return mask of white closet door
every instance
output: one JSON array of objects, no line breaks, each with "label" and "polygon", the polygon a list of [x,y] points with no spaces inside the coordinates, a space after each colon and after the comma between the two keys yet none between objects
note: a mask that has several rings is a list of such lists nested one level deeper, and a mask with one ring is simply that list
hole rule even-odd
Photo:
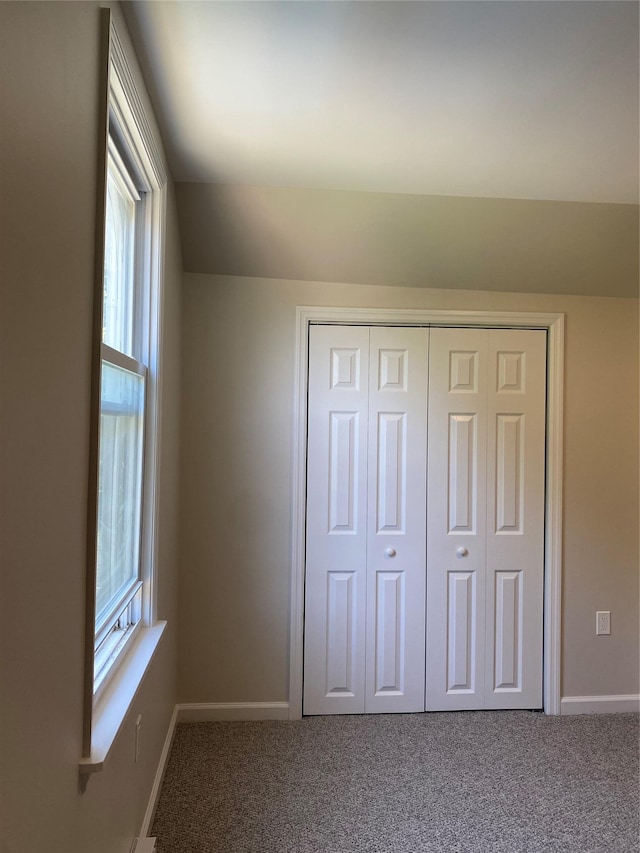
[{"label": "white closet door", "polygon": [[308,435],[307,552],[305,603],[304,714],[320,714],[541,707],[542,701],[542,653],[546,334],[536,331],[317,326],[310,329]]},{"label": "white closet door", "polygon": [[487,330],[457,329],[432,329],[430,346],[427,530],[427,613],[426,710],[479,710],[484,707],[486,516],[487,366]]},{"label": "white closet door", "polygon": [[546,332],[537,330],[490,330],[488,350],[489,379],[488,385],[487,534],[487,616],[485,684],[485,707],[500,709],[539,708],[543,705],[542,696],[545,434]]},{"label": "white closet door", "polygon": [[534,708],[542,706],[542,668],[546,333],[527,330],[435,330],[431,330],[429,418],[428,538],[426,710]]},{"label": "white closet door", "polygon": [[364,713],[365,708],[365,640],[367,513],[367,435],[369,368],[369,328],[313,325],[310,330],[309,367],[307,537],[305,595],[304,714]]},{"label": "white closet door", "polygon": [[370,336],[368,481],[366,692],[365,711],[371,713],[424,711],[426,536],[426,444],[428,329],[373,327]]}]

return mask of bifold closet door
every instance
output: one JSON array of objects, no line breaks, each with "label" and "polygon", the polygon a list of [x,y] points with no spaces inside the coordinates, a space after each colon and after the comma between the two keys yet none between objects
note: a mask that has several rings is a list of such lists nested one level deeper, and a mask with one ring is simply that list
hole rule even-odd
[{"label": "bifold closet door", "polygon": [[367,543],[367,461],[369,370],[369,329],[365,327],[311,326],[309,341],[308,441],[303,710],[305,714],[364,713],[365,683],[366,565]]},{"label": "bifold closet door", "polygon": [[430,353],[427,560],[427,631],[426,710],[536,708],[542,706],[542,639],[543,617],[544,517],[546,333],[535,330],[432,329]]},{"label": "bifold closet door", "polygon": [[427,595],[427,615],[426,710],[470,710],[484,707],[486,517],[487,371],[487,331],[467,329],[431,329],[430,357],[427,556],[428,564]]},{"label": "bifold closet door", "polygon": [[539,330],[490,330],[488,350],[489,378],[488,408],[486,610],[485,709],[522,709],[542,707],[543,663],[544,525],[546,410],[546,332]]},{"label": "bifold closet door", "polygon": [[305,587],[304,714],[410,712],[424,709],[424,674],[426,523],[426,428],[428,329],[372,327],[316,326],[310,328],[309,361],[306,582]]},{"label": "bifold closet door", "polygon": [[426,465],[427,431],[428,329],[372,327],[370,336],[367,556],[366,690],[365,709],[367,713],[413,712],[424,710],[426,555]]}]

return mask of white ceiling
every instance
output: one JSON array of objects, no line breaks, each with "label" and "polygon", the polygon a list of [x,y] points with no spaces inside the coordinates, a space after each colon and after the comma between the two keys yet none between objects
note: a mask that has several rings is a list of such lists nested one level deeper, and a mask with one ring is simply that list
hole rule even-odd
[{"label": "white ceiling", "polygon": [[488,2],[400,2],[139,2],[123,4],[160,121],[174,178],[178,181],[340,189],[417,194],[638,203],[638,2]]}]

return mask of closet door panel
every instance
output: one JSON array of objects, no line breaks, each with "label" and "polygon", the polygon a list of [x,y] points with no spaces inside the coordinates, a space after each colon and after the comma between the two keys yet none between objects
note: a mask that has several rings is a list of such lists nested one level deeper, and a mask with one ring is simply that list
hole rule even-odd
[{"label": "closet door panel", "polygon": [[309,367],[307,536],[305,595],[305,626],[303,710],[305,714],[363,713],[365,701],[365,669],[367,506],[367,428],[369,372],[369,328],[313,325],[310,330]]},{"label": "closet door panel", "polygon": [[486,470],[487,386],[486,380],[487,334],[485,330],[455,329],[432,329],[430,342],[427,534],[426,710],[458,710],[482,708],[484,703],[485,615]]},{"label": "closet door panel", "polygon": [[367,680],[365,710],[370,713],[408,712],[424,710],[426,531],[426,445],[428,329],[373,327],[370,338],[369,405],[367,580]]},{"label": "closet door panel", "polygon": [[546,352],[546,332],[537,330],[489,330],[488,376],[487,504],[487,663],[485,676],[486,708],[542,708],[542,656],[543,608]]}]

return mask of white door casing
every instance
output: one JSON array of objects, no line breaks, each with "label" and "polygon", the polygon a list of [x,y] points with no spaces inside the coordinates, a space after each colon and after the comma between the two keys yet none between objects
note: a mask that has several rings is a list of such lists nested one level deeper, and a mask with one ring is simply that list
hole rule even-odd
[{"label": "white door casing", "polygon": [[548,376],[546,429],[547,449],[546,458],[544,624],[544,708],[547,713],[560,714],[560,650],[562,503],[562,430],[564,319],[562,314],[374,309],[351,309],[318,307],[298,307],[297,312],[296,366],[294,421],[293,498],[289,707],[289,718],[298,719],[302,712],[304,598],[306,469],[308,332],[312,324],[328,324],[375,325],[380,324],[523,328],[535,328],[548,330]]}]

